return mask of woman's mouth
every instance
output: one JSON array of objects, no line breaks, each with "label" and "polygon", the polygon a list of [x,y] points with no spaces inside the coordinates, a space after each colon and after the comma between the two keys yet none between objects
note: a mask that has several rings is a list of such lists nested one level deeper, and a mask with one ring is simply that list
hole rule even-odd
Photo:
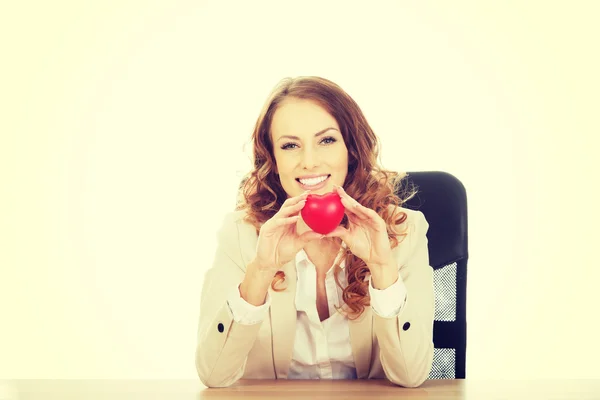
[{"label": "woman's mouth", "polygon": [[296,180],[304,190],[316,190],[321,188],[326,185],[331,175],[329,174],[325,174],[323,175],[315,176],[308,178],[296,178]]}]

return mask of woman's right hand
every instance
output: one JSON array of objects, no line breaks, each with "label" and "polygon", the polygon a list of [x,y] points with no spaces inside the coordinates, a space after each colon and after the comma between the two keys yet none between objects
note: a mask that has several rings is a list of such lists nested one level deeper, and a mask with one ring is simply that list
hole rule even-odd
[{"label": "woman's right hand", "polygon": [[309,192],[307,191],[301,195],[287,199],[276,214],[262,225],[259,232],[256,257],[255,260],[256,265],[261,271],[273,276],[281,267],[292,259],[300,249],[304,247],[309,241],[322,238],[324,236],[311,230],[298,235],[296,227],[300,212],[304,206]]}]

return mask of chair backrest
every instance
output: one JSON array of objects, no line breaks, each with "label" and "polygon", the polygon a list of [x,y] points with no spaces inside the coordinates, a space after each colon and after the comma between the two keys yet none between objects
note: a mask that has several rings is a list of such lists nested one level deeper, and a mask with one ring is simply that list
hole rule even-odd
[{"label": "chair backrest", "polygon": [[437,171],[420,171],[418,172],[409,172],[404,181],[417,187],[418,193],[404,204],[405,208],[422,211],[429,224],[428,241],[430,264],[434,271],[435,313],[434,328],[434,359],[429,379],[465,379],[466,359],[466,293],[468,250],[467,200],[465,187],[458,179],[449,173]]}]

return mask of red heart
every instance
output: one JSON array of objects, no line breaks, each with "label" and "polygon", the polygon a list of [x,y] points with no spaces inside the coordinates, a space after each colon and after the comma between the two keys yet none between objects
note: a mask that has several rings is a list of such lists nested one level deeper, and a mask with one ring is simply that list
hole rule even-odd
[{"label": "red heart", "polygon": [[343,218],[345,209],[338,194],[333,191],[324,195],[308,194],[305,205],[301,211],[301,216],[308,226],[314,231],[321,234],[327,234],[333,231],[339,225]]}]

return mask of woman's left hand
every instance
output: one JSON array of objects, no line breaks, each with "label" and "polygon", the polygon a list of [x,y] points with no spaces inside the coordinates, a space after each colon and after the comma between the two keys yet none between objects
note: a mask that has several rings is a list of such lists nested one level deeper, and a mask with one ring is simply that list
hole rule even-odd
[{"label": "woman's left hand", "polygon": [[335,230],[324,236],[329,237],[338,237],[342,239],[353,254],[363,260],[370,269],[372,274],[378,272],[377,269],[382,269],[394,264],[385,221],[373,210],[363,206],[351,197],[340,186],[334,186],[334,189],[340,197],[349,221],[348,228],[339,225]]}]

